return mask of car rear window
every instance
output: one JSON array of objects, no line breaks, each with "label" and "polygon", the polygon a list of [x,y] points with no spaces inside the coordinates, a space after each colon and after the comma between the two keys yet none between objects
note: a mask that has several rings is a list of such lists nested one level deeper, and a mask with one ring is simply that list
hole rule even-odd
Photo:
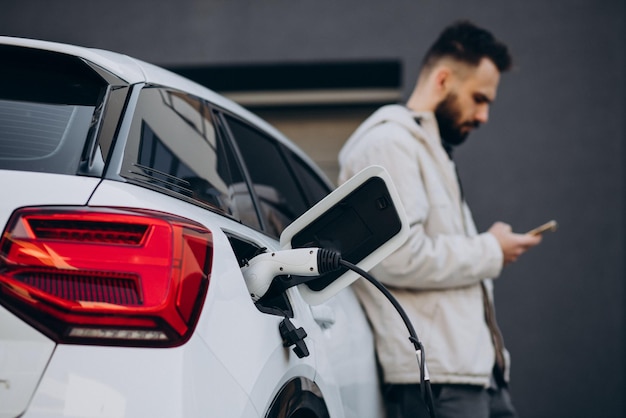
[{"label": "car rear window", "polygon": [[106,90],[107,83],[86,64],[76,57],[45,51],[0,45],[0,59],[3,63],[0,72],[0,169],[5,169],[70,174],[75,174],[87,141],[91,138],[98,115],[97,110]]}]

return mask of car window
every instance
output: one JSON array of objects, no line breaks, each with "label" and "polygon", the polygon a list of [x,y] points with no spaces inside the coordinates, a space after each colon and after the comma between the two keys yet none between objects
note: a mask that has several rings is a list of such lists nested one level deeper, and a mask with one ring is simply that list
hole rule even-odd
[{"label": "car window", "polygon": [[236,118],[225,115],[228,125],[244,161],[253,185],[253,188],[259,202],[266,232],[271,235],[278,237],[285,227],[310,207],[295,173],[287,161],[276,140]]},{"label": "car window", "polygon": [[5,169],[70,174],[76,174],[86,143],[92,138],[99,116],[99,112],[108,84],[88,66],[77,58],[51,52],[0,46],[0,57],[3,63],[0,72],[0,168]]},{"label": "car window", "polygon": [[308,207],[312,206],[323,198],[332,191],[332,188],[315,173],[308,164],[307,164],[293,152],[285,147],[282,147],[286,158],[293,170],[297,179],[301,185],[301,189],[304,193],[308,201]]},{"label": "car window", "polygon": [[142,89],[135,109],[122,164],[122,176],[136,183],[208,205],[234,217],[255,228],[261,228],[244,179],[231,149],[220,129],[210,108],[202,99],[185,93],[155,86],[147,86]]}]

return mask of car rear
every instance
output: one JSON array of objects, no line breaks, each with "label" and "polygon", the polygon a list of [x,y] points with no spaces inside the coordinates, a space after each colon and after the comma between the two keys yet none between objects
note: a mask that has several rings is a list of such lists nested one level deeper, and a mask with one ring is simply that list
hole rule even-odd
[{"label": "car rear", "polygon": [[[0,417],[33,416],[93,416],[182,415],[182,409],[201,405],[207,401],[186,402],[193,390],[184,391],[197,380],[207,379],[197,373],[207,373],[227,387],[232,383],[231,400],[241,410],[251,409],[244,392],[200,339],[190,342],[204,303],[213,264],[213,234],[208,228],[195,221],[158,210],[136,207],[88,206],[89,200],[101,182],[108,154],[125,105],[129,83],[121,77],[76,55],[45,42],[10,40],[0,45],[3,64],[0,74],[0,183],[3,197],[0,201],[0,356]],[[193,351],[205,360],[187,374],[180,371],[193,368]],[[150,387],[146,374],[163,383],[158,388]],[[166,196],[160,206],[167,207]]]}]

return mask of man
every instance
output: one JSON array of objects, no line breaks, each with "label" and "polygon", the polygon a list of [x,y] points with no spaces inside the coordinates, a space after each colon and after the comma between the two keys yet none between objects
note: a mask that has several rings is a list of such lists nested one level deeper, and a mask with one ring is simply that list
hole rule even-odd
[{"label": "man", "polygon": [[[388,170],[397,188],[410,223],[410,237],[402,247],[373,269],[373,275],[386,285],[407,312],[424,345],[437,417],[516,417],[507,389],[509,374],[509,358],[493,319],[492,278],[499,276],[503,267],[540,242],[541,237],[514,233],[509,225],[498,221],[484,233],[478,234],[465,201],[452,158],[452,149],[464,142],[470,132],[488,120],[490,103],[495,99],[501,73],[510,69],[511,59],[507,47],[494,38],[491,33],[469,22],[457,22],[444,30],[425,56],[415,88],[406,105],[389,105],[378,110],[363,123],[348,140],[339,155],[341,184],[368,165],[381,165]],[[420,396],[418,367],[413,347],[407,340],[407,333],[395,310],[373,286],[358,280],[355,287],[375,331],[377,351],[384,378],[384,392],[388,418],[428,416]]]}]

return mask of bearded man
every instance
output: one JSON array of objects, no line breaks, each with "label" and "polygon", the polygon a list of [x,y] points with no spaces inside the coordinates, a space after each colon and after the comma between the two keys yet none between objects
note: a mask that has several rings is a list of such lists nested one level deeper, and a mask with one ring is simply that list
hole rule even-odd
[{"label": "bearded man", "polygon": [[[510,69],[512,61],[507,47],[486,30],[466,21],[460,21],[446,28],[425,55],[415,88],[406,105],[385,105],[363,122],[346,143],[339,154],[340,184],[370,164],[387,168],[399,193],[410,224],[410,236],[402,247],[373,269],[374,276],[386,285],[406,311],[424,345],[436,413],[439,418],[473,417],[480,418],[516,416],[508,390],[510,359],[495,321],[493,299],[492,280],[500,275],[503,267],[540,242],[540,236],[513,233],[510,225],[497,221],[486,232],[478,233],[463,195],[452,157],[452,150],[465,141],[471,131],[488,121],[490,104],[495,100],[501,74]],[[388,418],[429,416],[420,393],[419,371],[413,346],[407,342],[406,331],[393,306],[371,285],[357,281],[354,285],[374,330]]]}]

